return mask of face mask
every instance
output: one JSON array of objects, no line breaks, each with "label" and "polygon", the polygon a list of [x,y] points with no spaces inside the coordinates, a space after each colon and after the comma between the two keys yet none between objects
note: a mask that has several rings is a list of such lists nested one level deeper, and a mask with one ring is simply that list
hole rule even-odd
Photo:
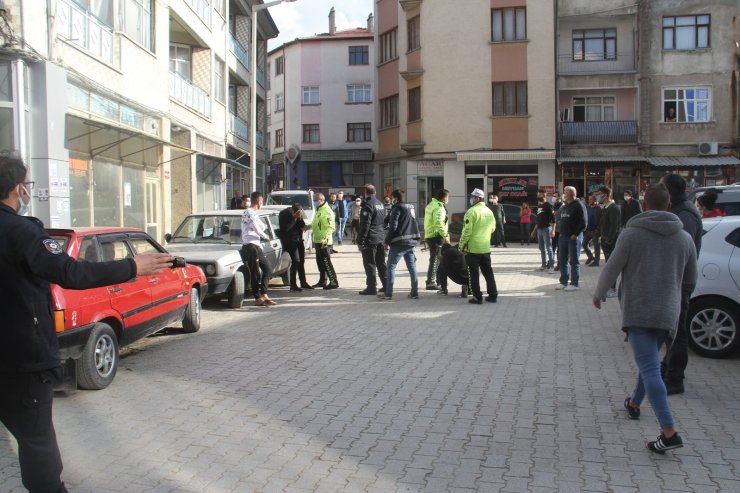
[{"label": "face mask", "polygon": [[603,204],[604,200],[604,196],[602,195],[597,195],[596,198],[597,203],[599,204]]},{"label": "face mask", "polygon": [[548,201],[551,205],[555,203],[555,199],[554,197],[550,197],[548,200]]},{"label": "face mask", "polygon": [[472,206],[475,204],[475,200],[472,198],[470,198],[469,201],[469,205]]},{"label": "face mask", "polygon": [[624,200],[627,201],[631,198],[629,195],[624,195]]},{"label": "face mask", "polygon": [[20,188],[22,188],[28,198],[27,202],[23,199],[22,195],[19,190],[20,206],[16,213],[19,215],[25,215],[29,212],[30,206],[30,195],[28,191],[23,185],[19,185]]},{"label": "face mask", "polygon": [[392,199],[391,203],[392,205],[396,205],[397,204],[397,200],[396,199]]},{"label": "face mask", "polygon": [[358,205],[361,205],[361,200],[357,200],[354,202]]}]

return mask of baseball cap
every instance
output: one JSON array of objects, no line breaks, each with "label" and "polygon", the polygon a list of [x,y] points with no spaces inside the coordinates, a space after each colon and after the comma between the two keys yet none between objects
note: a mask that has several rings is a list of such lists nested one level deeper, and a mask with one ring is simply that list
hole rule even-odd
[{"label": "baseball cap", "polygon": [[477,188],[476,188],[469,194],[472,196],[477,197],[483,199],[485,198],[485,195],[483,191]]}]

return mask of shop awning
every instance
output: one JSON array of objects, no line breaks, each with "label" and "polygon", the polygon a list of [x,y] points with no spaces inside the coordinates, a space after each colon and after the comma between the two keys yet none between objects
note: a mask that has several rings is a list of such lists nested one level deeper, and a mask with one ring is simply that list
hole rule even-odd
[{"label": "shop awning", "polygon": [[641,156],[591,156],[589,157],[562,157],[558,158],[558,163],[600,163],[623,162],[647,162],[649,159]]},{"label": "shop awning", "polygon": [[740,160],[732,156],[715,156],[713,157],[653,157],[647,158],[652,166],[661,167],[693,167],[716,166],[736,166],[740,165]]},{"label": "shop awning", "polygon": [[517,151],[461,151],[455,153],[457,161],[504,161],[533,160],[551,160],[556,158],[555,150],[519,150]]}]

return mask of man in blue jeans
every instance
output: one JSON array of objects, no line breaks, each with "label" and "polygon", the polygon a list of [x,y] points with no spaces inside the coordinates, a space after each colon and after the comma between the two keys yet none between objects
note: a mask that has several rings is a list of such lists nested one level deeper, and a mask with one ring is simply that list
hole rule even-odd
[{"label": "man in blue jeans", "polygon": [[682,447],[682,440],[676,431],[673,417],[668,403],[666,387],[660,375],[660,348],[668,334],[676,330],[680,309],[682,287],[695,285],[697,276],[696,251],[693,241],[685,231],[679,218],[667,211],[671,199],[664,184],[653,184],[648,187],[645,194],[645,212],[634,216],[620,235],[619,240],[600,276],[593,297],[594,306],[600,309],[608,290],[620,275],[619,297],[622,316],[622,328],[626,332],[639,372],[637,382],[631,396],[626,398],[623,405],[631,419],[640,419],[640,405],[646,394],[660,424],[661,432],[657,439],[647,443],[647,449],[663,454],[666,450]]},{"label": "man in blue jeans", "polygon": [[554,272],[554,267],[552,243],[552,237],[554,234],[552,230],[555,218],[552,206],[546,199],[546,194],[544,190],[539,190],[537,196],[538,205],[536,211],[536,227],[531,234],[532,238],[536,234],[541,255],[541,267],[536,270],[543,271],[548,270],[549,274]]},{"label": "man in blue jeans", "polygon": [[559,212],[559,218],[555,229],[559,232],[558,255],[558,261],[560,272],[559,284],[555,289],[570,292],[578,290],[580,270],[579,257],[583,239],[583,232],[586,226],[585,208],[576,197],[576,189],[570,185],[564,188],[564,197],[565,201]]},{"label": "man in blue jeans", "polygon": [[420,240],[421,236],[413,205],[404,202],[404,190],[394,190],[392,194],[393,205],[390,216],[389,225],[384,244],[389,250],[387,265],[387,277],[384,293],[378,293],[378,298],[383,301],[392,301],[395,276],[395,269],[400,259],[404,258],[411,280],[411,291],[407,298],[418,299],[418,279],[414,249]]}]

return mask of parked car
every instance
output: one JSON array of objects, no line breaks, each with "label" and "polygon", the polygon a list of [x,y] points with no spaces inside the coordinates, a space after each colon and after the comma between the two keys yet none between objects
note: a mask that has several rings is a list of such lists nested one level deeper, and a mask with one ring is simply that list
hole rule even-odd
[{"label": "parked car", "polygon": [[[189,262],[202,268],[208,279],[208,296],[225,296],[231,309],[240,307],[248,287],[245,280],[249,278],[248,271],[242,260],[240,253],[242,246],[241,232],[242,210],[223,210],[192,214],[185,218],[173,235],[166,235],[168,251],[183,257]],[[259,218],[264,222],[269,240],[262,242],[262,248],[270,266],[272,277],[280,277],[285,285],[289,284],[290,257],[282,248],[279,238],[279,212],[275,210],[263,209],[258,211]]]},{"label": "parked car", "polygon": [[[520,227],[520,205],[504,203],[503,206],[506,219],[504,226],[504,233],[507,242],[517,242],[522,240],[527,241],[527,238],[521,238]],[[452,213],[450,216],[449,230],[451,242],[458,242],[462,231],[463,225],[464,212]],[[530,233],[536,222],[536,213],[530,214],[531,222],[529,229]],[[532,208],[533,212],[536,209]]]},{"label": "parked car", "polygon": [[[69,372],[73,374],[79,387],[86,389],[102,389],[109,385],[115,377],[119,360],[119,348],[180,321],[185,332],[196,332],[200,329],[201,301],[207,290],[207,282],[202,269],[181,260],[174,267],[152,276],[141,276],[124,283],[84,290],[65,289],[53,284],[51,290],[61,358]],[[144,231],[130,228],[74,228],[70,229],[47,229],[48,233],[71,257],[90,262],[99,262],[124,259],[143,252],[167,251]]]},{"label": "parked car", "polygon": [[733,185],[697,188],[688,194],[688,199],[693,203],[700,196],[704,194],[708,190],[713,189],[718,193],[717,206],[718,208],[724,211],[727,216],[731,216],[740,215],[740,184]]},{"label": "parked car", "polygon": [[[287,207],[297,203],[303,206],[305,223],[310,224],[315,214],[314,191],[310,190],[275,190],[269,193],[264,201],[263,210],[274,210],[279,212]],[[304,243],[308,254],[313,250],[313,234],[311,229],[304,232]]]},{"label": "parked car", "polygon": [[740,217],[729,216],[722,218],[703,219],[704,234],[698,264],[698,280],[690,301],[690,307],[687,319],[687,326],[690,347],[698,354],[710,357],[723,357],[732,354],[740,345]]}]

